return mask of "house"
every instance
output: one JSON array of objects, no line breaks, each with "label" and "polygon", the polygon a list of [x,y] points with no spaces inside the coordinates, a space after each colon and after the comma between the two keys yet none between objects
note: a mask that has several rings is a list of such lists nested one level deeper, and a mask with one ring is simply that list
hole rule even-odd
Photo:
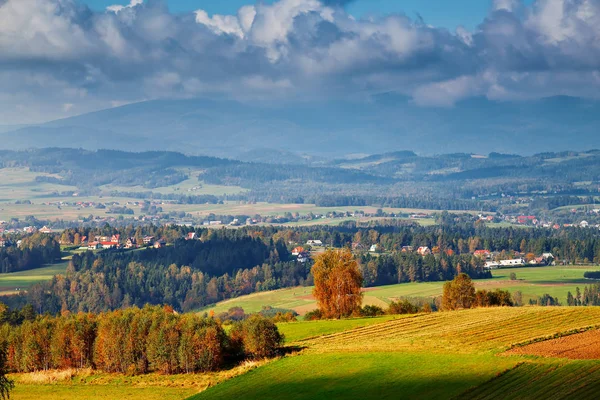
[{"label": "house", "polygon": [[197,238],[197,233],[195,232],[189,232],[186,237],[186,240],[196,240]]},{"label": "house", "polygon": [[116,235],[112,235],[110,239],[111,242],[115,242],[119,243],[120,241],[120,234],[114,234]]},{"label": "house", "polygon": [[154,237],[152,236],[145,236],[143,239],[144,246],[145,245],[147,245],[151,243],[154,239]]},{"label": "house", "polygon": [[364,246],[359,242],[353,242],[352,245],[352,250],[363,250],[364,248]]},{"label": "house", "polygon": [[128,249],[137,248],[137,243],[135,238],[130,238],[126,240],[125,248]]},{"label": "house", "polygon": [[166,242],[163,240],[159,240],[155,242],[154,243],[153,247],[157,249],[159,249],[165,246],[166,246]]},{"label": "house", "polygon": [[417,253],[422,256],[424,256],[432,254],[431,250],[426,246],[422,246],[417,249]]},{"label": "house", "polygon": [[555,258],[552,253],[544,253],[543,252],[542,257],[547,260],[549,259],[553,259]]},{"label": "house", "polygon": [[49,234],[53,232],[52,229],[51,229],[46,226],[45,226],[39,230],[39,232],[45,234]]},{"label": "house", "polygon": [[474,252],[474,256],[485,259],[489,259],[491,256],[491,254],[489,250],[477,250]]},{"label": "house", "polygon": [[314,246],[322,246],[323,244],[321,240],[308,240],[307,243],[307,245]]},{"label": "house", "polygon": [[517,223],[522,224],[529,224],[527,223],[537,224],[537,218],[534,216],[518,216],[517,219]]},{"label": "house", "polygon": [[406,253],[407,252],[413,252],[413,246],[403,246],[401,250],[401,251]]},{"label": "house", "polygon": [[299,254],[297,260],[300,263],[306,263],[310,260],[310,256],[308,252],[303,252]]},{"label": "house", "polygon": [[292,255],[294,256],[298,256],[302,253],[306,251],[305,250],[303,247],[297,246],[299,247],[295,247],[292,251]]},{"label": "house", "polygon": [[530,264],[535,265],[546,265],[546,259],[540,256],[535,258],[530,261]]},{"label": "house", "polygon": [[222,223],[222,221],[210,221],[209,224],[211,226],[221,225]]},{"label": "house", "polygon": [[484,268],[487,269],[496,269],[500,268],[501,264],[497,262],[493,261],[487,261],[486,263],[485,261]]},{"label": "house", "polygon": [[380,247],[376,244],[374,244],[370,247],[369,252],[377,252],[379,248]]},{"label": "house", "polygon": [[500,265],[503,266],[524,266],[526,263],[525,259],[521,258],[515,258],[517,259],[504,260],[500,261]]},{"label": "house", "polygon": [[113,249],[118,248],[119,244],[118,242],[108,241],[107,241],[100,242],[100,244],[103,249]]},{"label": "house", "polygon": [[97,250],[101,248],[102,247],[100,243],[101,242],[89,242],[87,246],[87,250]]},{"label": "house", "polygon": [[4,238],[0,238],[0,248],[2,248],[10,246],[11,244],[9,240]]},{"label": "house", "polygon": [[587,228],[589,227],[589,223],[586,221],[581,221],[580,224],[579,224],[581,228]]}]

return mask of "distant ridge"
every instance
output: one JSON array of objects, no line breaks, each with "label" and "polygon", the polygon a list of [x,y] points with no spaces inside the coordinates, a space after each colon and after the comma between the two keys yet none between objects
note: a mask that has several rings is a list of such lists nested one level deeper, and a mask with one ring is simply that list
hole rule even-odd
[{"label": "distant ridge", "polygon": [[522,103],[502,103],[481,98],[465,101],[452,108],[430,108],[418,107],[403,96],[388,94],[373,97],[371,101],[362,103],[346,101],[323,103],[284,103],[277,105],[249,104],[233,101],[200,99],[182,100],[157,100],[127,105],[33,126],[0,127],[0,149],[19,149],[54,146],[93,149],[108,148],[132,151],[155,150],[181,151],[187,154],[203,154],[223,157],[247,159],[247,154],[258,156],[257,150],[271,149],[264,157],[278,157],[283,161],[304,162],[301,158],[295,159],[290,154],[319,155],[340,159],[349,154],[391,154],[395,157],[410,157],[396,150],[411,149],[422,155],[457,153],[468,154],[487,154],[494,150],[494,158],[510,154],[525,155],[566,150],[582,150],[599,147],[598,128],[600,124],[600,102],[567,97],[556,97]]}]

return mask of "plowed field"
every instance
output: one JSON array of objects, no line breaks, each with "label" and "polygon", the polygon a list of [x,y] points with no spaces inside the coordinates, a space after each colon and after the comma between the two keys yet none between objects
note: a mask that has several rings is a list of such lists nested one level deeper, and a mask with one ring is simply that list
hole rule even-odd
[{"label": "plowed field", "polygon": [[513,349],[506,353],[510,355],[531,355],[548,357],[565,358],[581,360],[587,360],[600,359],[600,330],[591,330],[586,332],[567,336],[555,339],[544,341]]}]

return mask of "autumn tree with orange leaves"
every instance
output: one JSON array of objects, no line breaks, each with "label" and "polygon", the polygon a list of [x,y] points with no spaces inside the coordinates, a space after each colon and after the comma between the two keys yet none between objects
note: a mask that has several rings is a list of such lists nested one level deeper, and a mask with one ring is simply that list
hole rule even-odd
[{"label": "autumn tree with orange leaves", "polygon": [[329,250],[316,257],[314,266],[312,268],[315,286],[313,294],[317,301],[319,309],[324,318],[340,318],[349,316],[361,306],[362,300],[361,288],[363,283],[363,278],[359,270],[358,265],[351,251],[347,249],[341,250]]}]

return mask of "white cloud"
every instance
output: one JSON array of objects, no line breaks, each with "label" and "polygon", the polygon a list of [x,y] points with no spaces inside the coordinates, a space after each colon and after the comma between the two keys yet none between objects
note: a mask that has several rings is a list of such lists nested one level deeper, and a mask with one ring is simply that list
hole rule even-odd
[{"label": "white cloud", "polygon": [[[517,0],[495,0],[488,17],[474,30],[458,29],[454,32],[422,24],[402,15],[357,20],[338,7],[344,1],[286,0],[244,6],[232,15],[210,15],[203,10],[184,15],[170,13],[162,2],[133,0],[126,6],[111,6],[104,12],[93,12],[76,0],[0,0],[0,118],[7,121],[15,116],[14,104],[30,104],[19,117],[34,120],[110,106],[115,99],[124,103],[146,98],[211,95],[248,99],[287,95],[294,98],[311,98],[327,96],[361,96],[393,90],[414,97],[415,102],[424,106],[451,106],[456,102],[476,95],[505,100],[534,98],[563,94],[596,98],[600,92],[600,0],[536,0],[530,7]],[[68,110],[60,108],[66,104],[77,104]]]},{"label": "white cloud", "polygon": [[138,5],[139,5],[143,4],[144,0],[130,0],[129,4],[125,6],[119,5],[112,5],[107,7],[106,10],[109,11],[117,13],[127,8],[132,8]]}]

